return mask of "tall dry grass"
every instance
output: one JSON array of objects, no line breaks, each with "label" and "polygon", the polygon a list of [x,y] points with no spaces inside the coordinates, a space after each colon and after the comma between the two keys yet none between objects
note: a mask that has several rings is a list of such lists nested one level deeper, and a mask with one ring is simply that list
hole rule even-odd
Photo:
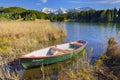
[{"label": "tall dry grass", "polygon": [[59,27],[53,26],[51,26],[50,22],[46,21],[48,22],[43,21],[43,24],[40,20],[40,23],[39,21],[35,22],[29,21],[20,22],[14,21],[3,21],[1,22],[0,23],[0,53],[9,53],[12,49],[13,53],[14,51],[18,51],[14,53],[21,53],[23,51],[27,51],[25,50],[29,51],[29,49],[33,48],[38,46],[39,43],[39,46],[41,42],[50,41],[58,39],[65,37],[66,33]]},{"label": "tall dry grass", "polygon": [[58,27],[53,27],[49,24],[51,23],[47,21],[47,24],[44,20],[43,24],[42,22],[31,22],[33,21],[18,22],[12,21],[8,22],[8,21],[6,22],[2,21],[4,22],[0,22],[1,26],[0,24],[0,36],[1,38],[6,37],[14,37],[18,38],[25,37],[39,40],[40,41],[48,41],[53,39],[57,39],[65,35],[66,34],[61,34],[65,32]]},{"label": "tall dry grass", "polygon": [[106,54],[109,56],[119,59],[120,57],[120,46],[116,39],[113,37],[109,39],[108,42],[108,46]]},{"label": "tall dry grass", "polygon": [[[13,79],[13,75],[12,75],[8,77],[7,74],[11,74],[8,67],[9,65],[5,67],[4,65],[12,61],[17,58],[22,54],[28,53],[29,52],[33,50],[35,50],[41,48],[45,46],[45,45],[42,43],[51,41],[64,38],[66,35],[65,31],[59,27],[54,26],[53,27],[49,21],[41,20],[42,21],[36,20],[38,21],[20,21],[22,22],[18,21],[0,21],[0,57],[3,59],[0,59],[0,79],[4,79],[12,77],[11,78]],[[16,80],[16,76],[14,76],[14,77]],[[3,75],[1,74],[4,73]]]},{"label": "tall dry grass", "polygon": [[101,56],[99,60],[97,60],[95,67],[96,74],[100,75],[99,76],[99,80],[119,80],[120,76],[120,46],[116,39],[113,37],[108,40],[108,45],[107,49],[106,54],[104,54]]}]

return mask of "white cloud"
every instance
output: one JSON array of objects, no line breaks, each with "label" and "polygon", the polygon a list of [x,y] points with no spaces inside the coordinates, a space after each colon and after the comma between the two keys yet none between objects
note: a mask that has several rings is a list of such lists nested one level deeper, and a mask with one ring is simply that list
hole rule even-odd
[{"label": "white cloud", "polygon": [[36,3],[36,5],[41,5],[41,3]]},{"label": "white cloud", "polygon": [[44,3],[46,3],[48,1],[46,0],[40,0]]},{"label": "white cloud", "polygon": [[92,0],[88,1],[90,0],[87,1],[83,0],[85,1],[72,0],[69,2],[74,3],[81,3],[92,4],[96,4],[94,3],[99,4],[120,4],[120,0],[98,0],[100,1],[96,0]]}]

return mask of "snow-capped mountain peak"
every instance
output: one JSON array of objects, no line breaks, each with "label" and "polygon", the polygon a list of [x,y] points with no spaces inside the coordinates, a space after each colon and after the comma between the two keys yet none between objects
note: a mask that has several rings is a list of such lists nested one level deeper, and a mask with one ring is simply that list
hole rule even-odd
[{"label": "snow-capped mountain peak", "polygon": [[55,9],[49,8],[43,8],[42,11],[43,12],[48,14],[53,13],[57,12],[56,11]]},{"label": "snow-capped mountain peak", "polygon": [[88,7],[75,7],[77,8],[70,9],[66,9],[62,8],[58,9],[47,8],[43,8],[42,11],[43,12],[47,14],[52,14],[50,13],[55,14],[64,14],[70,12],[78,12],[85,11],[94,10],[92,8]]}]

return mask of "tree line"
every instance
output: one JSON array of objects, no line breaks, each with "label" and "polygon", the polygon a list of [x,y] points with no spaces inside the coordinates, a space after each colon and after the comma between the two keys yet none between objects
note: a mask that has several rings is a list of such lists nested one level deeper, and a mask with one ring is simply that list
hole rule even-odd
[{"label": "tree line", "polygon": [[50,17],[51,21],[71,21],[86,22],[120,22],[120,8],[118,11],[115,7],[114,9],[100,10],[92,10],[88,11],[76,12],[70,12],[66,14],[51,15],[51,19]]},{"label": "tree line", "polygon": [[23,8],[17,7],[2,8],[1,6],[0,11],[0,20],[20,20],[18,19],[23,20],[32,20],[34,21],[36,19],[46,19],[52,21],[70,21],[85,22],[120,22],[120,8],[118,11],[116,8],[112,9],[102,10],[91,10],[87,11],[75,12],[70,12],[66,14],[46,14],[42,12],[35,10],[27,10]]}]

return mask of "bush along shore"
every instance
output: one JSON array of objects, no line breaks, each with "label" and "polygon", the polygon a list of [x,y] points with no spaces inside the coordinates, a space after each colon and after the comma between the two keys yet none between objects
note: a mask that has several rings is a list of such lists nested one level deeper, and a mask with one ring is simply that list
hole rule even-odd
[{"label": "bush along shore", "polygon": [[49,23],[51,22],[47,20],[39,20],[35,21],[1,21],[0,24],[1,24],[0,27],[0,79],[4,79],[2,80],[9,78],[15,80],[14,78],[18,78],[13,74],[11,75],[8,66],[9,68],[9,64],[7,64],[15,59],[17,59],[21,54],[25,54],[31,51],[48,46],[47,43],[51,43],[56,40],[63,40],[65,38],[66,34],[65,30],[64,30],[61,28],[57,26],[53,26]]},{"label": "bush along shore", "polygon": [[108,41],[108,45],[106,54],[104,54],[99,58],[101,59],[97,60],[95,67],[97,72],[99,76],[100,77],[102,77],[98,79],[101,80],[119,80],[120,76],[120,46],[118,42],[117,42],[115,38],[110,38]]}]

